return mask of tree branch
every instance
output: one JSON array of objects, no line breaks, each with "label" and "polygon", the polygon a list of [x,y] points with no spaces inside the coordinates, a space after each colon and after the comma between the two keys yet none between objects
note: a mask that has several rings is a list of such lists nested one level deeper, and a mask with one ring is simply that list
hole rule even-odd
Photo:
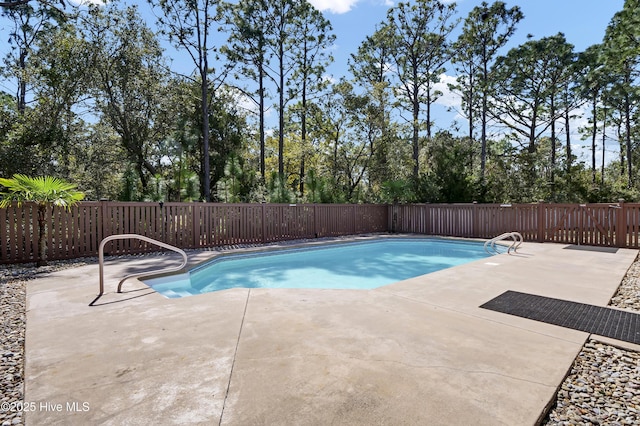
[{"label": "tree branch", "polygon": [[[28,4],[28,3],[32,1],[33,0],[6,0],[4,1],[0,1],[0,7],[10,8]],[[63,8],[66,7],[64,0],[59,0],[55,3],[59,3]],[[44,4],[50,4],[51,2],[44,0],[39,1]]]}]

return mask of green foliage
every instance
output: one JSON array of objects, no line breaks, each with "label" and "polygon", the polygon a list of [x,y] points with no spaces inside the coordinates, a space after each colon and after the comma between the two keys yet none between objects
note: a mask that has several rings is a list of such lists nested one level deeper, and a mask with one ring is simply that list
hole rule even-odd
[{"label": "green foliage", "polygon": [[222,62],[214,64],[222,67],[218,70],[209,62],[209,58],[216,55],[218,48],[213,42],[215,32],[218,26],[216,8],[220,2],[219,0],[197,0],[185,2],[177,2],[170,0],[149,0],[150,6],[159,8],[162,12],[158,17],[158,25],[161,31],[175,47],[185,52],[192,61],[195,68],[195,79],[199,86],[196,97],[198,103],[197,110],[199,114],[199,130],[202,148],[199,154],[202,169],[200,174],[201,194],[204,201],[210,201],[211,193],[211,150],[209,125],[211,116],[209,108],[215,97],[216,92],[214,82],[223,80],[228,71],[229,65]]},{"label": "green foliage", "polygon": [[453,54],[452,61],[458,73],[455,84],[450,87],[461,94],[461,109],[469,124],[468,136],[470,141],[475,141],[475,125],[480,124],[480,143],[481,147],[480,162],[480,179],[484,181],[487,156],[487,132],[489,113],[488,106],[489,100],[492,95],[492,76],[490,70],[500,49],[504,46],[515,32],[517,23],[525,17],[517,5],[508,10],[504,2],[496,1],[490,6],[484,1],[480,6],[474,7],[465,20],[461,34],[452,46]]},{"label": "green foliage", "polygon": [[[213,199],[231,202],[511,202],[551,201],[566,202],[639,200],[640,119],[640,62],[638,0],[626,0],[623,9],[614,16],[602,42],[577,56],[563,34],[528,41],[498,57],[523,17],[519,7],[507,8],[504,2],[482,3],[470,12],[456,41],[451,39],[456,6],[433,0],[398,3],[389,10],[388,19],[366,37],[348,63],[354,79],[344,77],[333,83],[324,76],[333,40],[330,22],[309,4],[288,0],[276,4],[257,0],[229,3],[207,0],[180,3],[151,0],[166,13],[159,15],[160,32],[194,59],[195,74],[187,76],[171,75],[159,38],[140,17],[136,9],[121,3],[77,9],[78,19],[65,20],[35,3],[4,13],[11,26],[9,52],[0,71],[5,87],[16,87],[16,94],[0,93],[0,176],[45,174],[77,183],[88,199],[192,201]],[[452,64],[458,78],[455,88],[462,97],[459,112],[468,120],[468,129],[442,130],[449,124],[432,120],[431,108],[439,96],[440,75]],[[590,120],[580,131],[591,149],[589,168],[575,154],[574,117]],[[599,169],[603,144],[608,151],[620,148],[618,159]],[[273,112],[279,119],[274,130],[264,120]],[[218,26],[225,28],[220,39],[213,34]],[[215,68],[207,62],[215,57]]]},{"label": "green foliage", "polygon": [[[5,0],[0,2],[0,7],[9,8],[15,8],[23,6],[29,4],[32,0]],[[64,0],[60,0],[55,2],[47,3],[51,8],[53,4],[59,5],[63,8],[67,7],[66,6],[66,2]],[[36,3],[35,1],[32,3]]]},{"label": "green foliage", "polygon": [[224,202],[239,203],[244,202],[244,203],[253,201],[251,198],[257,185],[256,174],[251,170],[247,169],[245,160],[235,154],[231,154],[224,169],[225,177],[218,182],[218,191],[217,198]]},{"label": "green foliage", "polygon": [[198,175],[194,172],[187,169],[181,166],[170,181],[170,184],[168,190],[168,201],[189,202],[198,200],[200,192]]},{"label": "green foliage", "polygon": [[[381,42],[390,51],[394,72],[393,89],[396,96],[396,105],[410,114],[413,169],[412,177],[416,183],[420,170],[421,130],[424,125],[427,140],[432,137],[431,105],[443,94],[434,87],[439,82],[441,74],[446,70],[444,66],[451,57],[448,37],[458,23],[454,16],[456,3],[445,4],[435,0],[419,0],[413,3],[399,3],[388,11],[387,22],[381,32]],[[426,118],[421,120],[420,113],[424,107]]]},{"label": "green foliage", "polygon": [[167,198],[167,183],[160,173],[151,177],[145,196],[145,201],[164,202]]},{"label": "green foliage", "polygon": [[[67,161],[68,165],[68,173],[64,173],[61,169],[57,175],[78,183],[79,189],[83,191],[88,199],[95,200],[107,199],[116,200],[121,189],[120,184],[123,175],[128,166],[127,156],[118,140],[118,136],[107,126],[98,123],[88,128],[86,134],[76,135],[71,146],[71,153]],[[135,173],[131,176],[134,181],[138,179]]]},{"label": "green foliage", "polygon": [[628,188],[628,180],[626,176],[618,172],[621,166],[619,161],[612,161],[605,169],[605,180],[601,180],[602,176],[598,173],[596,183],[592,183],[589,178],[587,186],[588,191],[586,200],[589,202],[614,202],[619,199],[623,199],[628,202],[640,202],[640,188],[636,187]]},{"label": "green foliage", "polygon": [[[567,68],[572,60],[571,53],[573,46],[566,43],[563,33],[550,37],[546,37],[540,40],[531,40],[509,51],[506,56],[498,58],[492,69],[494,75],[493,86],[494,96],[490,105],[492,117],[509,131],[511,136],[525,147],[530,154],[534,153],[539,139],[547,134],[549,129],[558,117],[550,108],[549,101],[554,98],[554,91],[560,91],[558,81],[553,81],[550,76]],[[567,56],[561,58],[557,55]]]},{"label": "green foliage", "polygon": [[13,202],[17,202],[20,205],[25,202],[35,202],[41,205],[51,205],[68,208],[80,201],[84,198],[84,194],[76,189],[76,185],[67,182],[61,179],[49,176],[39,177],[31,177],[20,174],[16,174],[11,178],[0,178],[0,185],[5,187],[5,191],[1,192],[2,200],[0,200],[0,207],[5,208]]},{"label": "green foliage", "polygon": [[430,148],[430,179],[437,190],[437,195],[427,201],[448,203],[457,202],[468,202],[474,199],[475,192],[473,171],[469,163],[473,153],[473,148],[466,139],[455,138],[449,133],[440,132],[434,139]]},{"label": "green foliage", "polygon": [[141,201],[142,197],[140,188],[138,186],[139,182],[137,178],[136,173],[130,166],[124,173],[121,180],[121,190],[118,196],[118,200],[123,201]]},{"label": "green foliage", "polygon": [[35,202],[38,206],[38,267],[46,264],[46,223],[47,210],[50,205],[62,207],[68,209],[83,199],[85,194],[77,190],[75,185],[58,178],[49,176],[37,177],[32,177],[16,173],[12,178],[0,178],[0,186],[4,187],[6,191],[0,192],[0,208],[5,208],[15,201],[19,206],[26,202]]},{"label": "green foliage", "polygon": [[281,178],[277,172],[273,171],[270,179],[267,184],[268,197],[268,201],[272,203],[292,203],[295,199],[293,192],[289,189],[285,180]]},{"label": "green foliage", "polygon": [[601,58],[604,63],[604,71],[614,78],[610,82],[606,99],[614,111],[618,111],[621,129],[620,134],[620,149],[627,158],[626,164],[627,188],[631,189],[637,181],[634,178],[635,173],[633,159],[634,151],[637,147],[637,133],[636,124],[640,111],[640,44],[638,40],[640,36],[640,20],[638,16],[638,11],[640,4],[638,0],[626,0],[623,9],[614,15],[606,31]]},{"label": "green foliage", "polygon": [[155,149],[154,143],[156,139],[162,139],[167,131],[164,125],[166,116],[167,74],[160,43],[142,19],[135,7],[128,7],[122,11],[113,5],[104,8],[92,8],[89,13],[89,23],[84,36],[93,47],[100,46],[95,52],[96,57],[93,62],[94,80],[93,84],[96,106],[103,119],[119,136],[121,145],[128,155],[140,180],[143,192],[147,192],[147,186],[151,178],[159,173],[156,165],[159,154]]},{"label": "green foliage", "polygon": [[304,201],[310,203],[330,203],[334,202],[336,195],[331,189],[331,185],[328,180],[320,176],[313,170],[309,170],[306,176],[306,189]]},{"label": "green foliage", "polygon": [[405,180],[393,180],[383,182],[381,187],[382,191],[382,202],[396,204],[414,202],[414,194],[412,188],[416,186]]},{"label": "green foliage", "polygon": [[[245,167],[244,160],[240,157],[239,152],[246,143],[243,131],[247,126],[244,115],[240,112],[238,106],[234,103],[232,93],[226,95],[219,94],[210,107],[211,114],[209,127],[211,144],[210,161],[212,168],[210,183],[212,188],[215,188],[219,180],[229,175],[229,166],[234,171]],[[247,172],[246,176],[248,180],[249,175]]]}]

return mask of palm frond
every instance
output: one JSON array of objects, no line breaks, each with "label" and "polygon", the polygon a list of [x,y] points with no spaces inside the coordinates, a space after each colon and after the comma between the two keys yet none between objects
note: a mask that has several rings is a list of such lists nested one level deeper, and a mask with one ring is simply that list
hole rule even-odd
[{"label": "palm frond", "polygon": [[0,183],[6,190],[0,193],[2,200],[0,200],[0,207],[4,208],[16,202],[20,205],[26,202],[35,202],[41,205],[51,204],[57,206],[68,208],[85,198],[84,194],[76,189],[76,185],[70,183],[56,177],[48,176],[31,177],[23,174],[16,174],[10,179],[4,178],[0,178]]}]

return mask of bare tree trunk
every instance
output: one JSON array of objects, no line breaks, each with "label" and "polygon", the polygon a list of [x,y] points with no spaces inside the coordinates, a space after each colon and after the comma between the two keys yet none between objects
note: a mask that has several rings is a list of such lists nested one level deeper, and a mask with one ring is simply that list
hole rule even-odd
[{"label": "bare tree trunk", "polygon": [[604,185],[605,167],[605,160],[606,138],[606,127],[607,111],[605,107],[604,110],[603,124],[602,135],[602,154],[601,175],[601,185]]},{"label": "bare tree trunk", "polygon": [[17,102],[18,111],[20,115],[23,115],[26,109],[26,81],[24,76],[26,73],[26,58],[27,54],[25,49],[22,48],[20,49],[19,66],[21,73],[18,85]]},{"label": "bare tree trunk", "polygon": [[37,213],[38,219],[38,253],[37,266],[47,266],[47,258],[46,227],[46,220],[47,208],[46,204],[39,204]]},{"label": "bare tree trunk", "polygon": [[211,194],[210,189],[210,165],[209,142],[209,123],[208,92],[208,85],[206,72],[200,74],[202,79],[201,88],[202,103],[201,104],[202,111],[203,155],[203,196],[205,202],[209,202]]},{"label": "bare tree trunk", "polygon": [[570,112],[568,108],[565,111],[565,126],[566,148],[566,154],[567,158],[566,163],[566,169],[567,177],[570,181],[572,175],[570,174],[572,165],[572,152],[570,132]]},{"label": "bare tree trunk", "polygon": [[592,140],[592,168],[591,166],[592,172],[592,182],[595,183],[596,181],[596,150],[597,118],[596,113],[597,115],[597,95],[594,94],[592,115],[593,117]]},{"label": "bare tree trunk", "polygon": [[284,86],[285,82],[284,59],[284,46],[281,38],[279,48],[279,123],[278,130],[279,128],[278,153],[278,174],[283,183],[286,182],[284,176],[284,102]]},{"label": "bare tree trunk", "polygon": [[552,184],[552,195],[554,195],[555,189],[553,185],[555,182],[556,149],[556,115],[555,94],[552,94],[551,99],[550,109],[551,117],[551,154],[551,169],[550,180]]},{"label": "bare tree trunk", "polygon": [[483,47],[483,83],[482,101],[481,124],[481,180],[484,185],[485,178],[487,152],[487,126],[488,104],[487,94],[488,68],[486,57],[487,56],[486,49],[486,44]]},{"label": "bare tree trunk", "polygon": [[259,117],[260,125],[259,123],[260,141],[260,172],[263,183],[265,180],[265,129],[264,131],[265,123],[265,115],[264,108],[265,104],[264,85],[264,72],[261,66],[259,72],[259,93],[260,112]]}]

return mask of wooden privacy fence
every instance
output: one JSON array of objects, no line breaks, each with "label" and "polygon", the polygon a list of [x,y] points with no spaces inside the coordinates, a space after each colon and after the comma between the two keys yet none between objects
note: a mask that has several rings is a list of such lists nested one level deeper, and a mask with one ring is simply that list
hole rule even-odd
[{"label": "wooden privacy fence", "polygon": [[[505,232],[519,231],[526,241],[549,242],[614,247],[640,248],[640,204],[627,203],[597,204],[455,204],[389,205],[266,204],[164,203],[83,202],[67,211],[61,208],[50,209],[48,213],[47,236],[48,258],[52,260],[96,256],[101,240],[110,235],[129,233],[140,234],[182,248],[206,248],[225,245],[262,243],[286,240],[378,232],[397,232],[488,239]],[[34,261],[38,254],[36,205],[27,203],[21,207],[14,206],[0,210],[0,264]],[[104,248],[107,254],[127,254],[158,250],[155,246],[137,240],[112,241]]]},{"label": "wooden privacy fence", "polygon": [[[197,203],[82,202],[67,211],[61,208],[49,209],[47,225],[47,256],[49,260],[97,256],[100,242],[109,235],[130,233],[143,235],[182,248],[206,248],[224,245],[262,243],[295,239],[324,237],[388,231],[388,205],[233,204]],[[16,205],[0,210],[0,263],[34,262],[38,255],[37,205],[26,203],[20,207]],[[157,250],[157,247],[142,241],[129,240],[107,242],[104,252],[111,255],[138,253]]]},{"label": "wooden privacy fence", "polygon": [[391,230],[395,232],[420,233],[420,234],[488,239],[506,232],[516,231],[521,233],[525,241],[529,241],[627,248],[640,248],[640,204],[619,202],[608,204],[547,204],[543,203],[529,204],[455,204],[439,205],[435,204],[391,206]]}]

